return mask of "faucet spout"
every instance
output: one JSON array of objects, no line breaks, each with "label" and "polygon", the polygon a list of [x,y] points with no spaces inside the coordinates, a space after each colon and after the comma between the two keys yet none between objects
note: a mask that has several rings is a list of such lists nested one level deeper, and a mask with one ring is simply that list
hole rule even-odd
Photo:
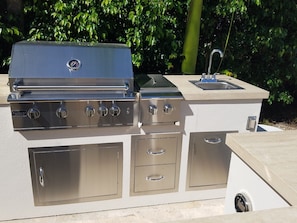
[{"label": "faucet spout", "polygon": [[219,53],[220,57],[222,58],[224,54],[223,53],[221,50],[217,49],[213,49],[210,55],[209,61],[208,72],[207,71],[208,79],[210,74],[211,74],[212,60],[213,56],[215,53]]}]

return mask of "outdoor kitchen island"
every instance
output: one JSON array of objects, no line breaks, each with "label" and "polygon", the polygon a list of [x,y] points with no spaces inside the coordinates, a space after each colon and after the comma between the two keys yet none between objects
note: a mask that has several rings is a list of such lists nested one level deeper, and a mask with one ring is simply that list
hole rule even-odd
[{"label": "outdoor kitchen island", "polygon": [[[230,77],[218,76],[218,80],[223,78],[243,88],[235,90],[201,90],[188,80],[200,80],[200,75],[174,75],[166,76],[179,90],[185,99],[181,103],[181,121],[173,126],[139,126],[115,128],[85,128],[50,130],[13,131],[10,108],[6,100],[9,90],[6,84],[8,79],[7,75],[1,75],[1,104],[0,108],[1,124],[0,175],[1,179],[0,204],[1,208],[0,220],[5,220],[77,213],[133,207],[160,204],[197,200],[221,198],[225,196],[226,188],[226,169],[222,172],[223,176],[219,176],[219,182],[212,178],[208,179],[206,184],[195,178],[197,176],[195,170],[196,164],[194,158],[189,162],[190,155],[189,151],[195,153],[195,148],[189,145],[197,135],[210,133],[211,137],[206,140],[212,144],[218,143],[224,140],[216,136],[217,132],[224,136],[229,132],[241,132],[254,131],[259,118],[262,100],[268,97],[268,92],[256,87]],[[122,171],[120,170],[121,187],[119,192],[122,196],[112,199],[55,205],[35,206],[32,185],[28,148],[63,146],[73,145],[114,143],[115,142],[122,142]],[[175,164],[179,171],[176,176],[178,180],[173,191],[161,193],[159,189],[156,193],[135,195],[131,193],[131,156],[132,136],[145,135],[152,134],[165,135],[182,134],[181,151],[176,153]],[[228,167],[229,163],[221,163],[222,166]]]}]

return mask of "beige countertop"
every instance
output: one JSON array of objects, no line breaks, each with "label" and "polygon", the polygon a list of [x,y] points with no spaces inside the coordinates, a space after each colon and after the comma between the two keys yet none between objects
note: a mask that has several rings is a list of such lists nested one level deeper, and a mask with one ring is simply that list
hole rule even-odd
[{"label": "beige countertop", "polygon": [[186,100],[240,100],[247,99],[245,100],[252,99],[267,99],[269,95],[269,92],[260,88],[237,79],[224,75],[217,75],[217,80],[224,80],[244,88],[245,89],[227,90],[203,90],[196,86],[192,83],[188,81],[195,80],[199,81],[201,77],[200,75],[165,75],[166,78],[174,84],[175,84]]},{"label": "beige countertop", "polygon": [[7,86],[8,80],[8,75],[6,74],[0,74],[0,105],[7,104],[8,104],[7,99],[8,95],[10,92],[8,85]]},{"label": "beige countertop", "polygon": [[292,205],[297,205],[297,130],[287,130],[289,131],[271,132],[239,133],[231,134],[227,134],[226,143],[231,149],[235,153],[276,191],[289,203]]}]

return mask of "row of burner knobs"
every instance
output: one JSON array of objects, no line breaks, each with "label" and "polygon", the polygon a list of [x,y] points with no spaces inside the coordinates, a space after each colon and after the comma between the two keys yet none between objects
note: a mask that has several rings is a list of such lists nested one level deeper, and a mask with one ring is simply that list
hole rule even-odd
[{"label": "row of burner knobs", "polygon": [[[119,116],[121,112],[121,111],[120,107],[115,104],[114,104],[108,109],[106,106],[102,105],[99,106],[98,111],[99,116],[104,117],[108,115],[108,113],[112,116]],[[31,119],[38,119],[40,116],[40,111],[36,105],[35,107],[30,108],[27,112],[27,116]],[[68,114],[68,112],[65,106],[60,106],[56,111],[56,116],[59,118],[67,118]],[[88,104],[85,108],[85,113],[87,117],[92,117],[95,115],[96,111],[94,107]],[[165,104],[163,108],[163,112],[166,114],[170,114],[173,110],[173,108],[171,104]],[[156,115],[157,111],[158,110],[156,105],[150,105],[148,109],[148,112],[152,115]]]},{"label": "row of burner knobs", "polygon": [[[104,117],[108,115],[108,113],[112,116],[119,116],[119,115],[121,111],[120,107],[114,104],[108,109],[106,106],[102,105],[99,106],[98,111],[99,116]],[[27,112],[27,116],[31,119],[38,119],[40,116],[40,111],[37,106],[30,108]],[[68,114],[66,107],[62,106],[60,106],[56,111],[56,116],[59,118],[63,118],[63,119],[67,118]],[[92,117],[95,115],[96,111],[94,107],[90,105],[87,105],[85,108],[85,113],[87,117]]]}]

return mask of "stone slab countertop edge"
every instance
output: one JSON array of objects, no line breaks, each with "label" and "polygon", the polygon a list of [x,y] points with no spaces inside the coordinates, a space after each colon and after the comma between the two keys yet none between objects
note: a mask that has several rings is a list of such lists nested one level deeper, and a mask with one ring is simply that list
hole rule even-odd
[{"label": "stone slab countertop edge", "polygon": [[227,134],[226,143],[235,154],[241,159],[288,202],[291,205],[297,205],[297,130],[286,130],[288,131],[272,132],[237,133]]},{"label": "stone slab countertop edge", "polygon": [[263,99],[267,99],[269,95],[269,92],[260,88],[245,82],[238,79],[234,78],[224,75],[217,75],[217,79],[227,81],[231,83],[239,86],[244,89],[226,90],[204,90],[199,88],[189,81],[199,81],[202,75],[163,75],[170,81],[175,85],[183,95],[186,101],[187,100],[242,100],[257,99],[261,100]]},{"label": "stone slab countertop edge", "polygon": [[228,133],[226,139],[226,143],[236,155],[240,158],[285,199],[293,206],[289,207],[273,209],[224,215],[186,220],[174,221],[174,223],[234,223],[253,223],[257,222],[266,223],[278,223],[282,222],[295,223],[297,218],[297,136],[297,130],[286,130],[288,131],[272,132],[236,133]]}]

